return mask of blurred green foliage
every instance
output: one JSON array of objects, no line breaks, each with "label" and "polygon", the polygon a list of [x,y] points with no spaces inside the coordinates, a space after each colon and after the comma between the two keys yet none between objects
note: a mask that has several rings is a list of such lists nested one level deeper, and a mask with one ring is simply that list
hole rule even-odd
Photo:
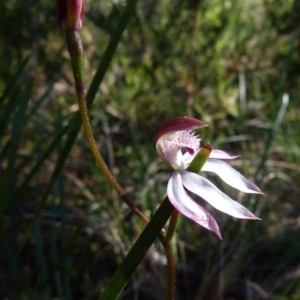
[{"label": "blurred green foliage", "polygon": [[[260,223],[232,219],[211,210],[220,224],[223,241],[189,221],[182,218],[177,240],[178,268],[177,299],[272,299],[281,300],[298,299],[300,294],[300,251],[299,159],[300,113],[299,90],[300,74],[299,1],[257,0],[249,1],[209,0],[139,1],[90,111],[94,132],[101,152],[118,180],[142,211],[151,216],[165,196],[168,173],[156,155],[152,135],[159,123],[174,115],[191,115],[207,123],[209,127],[199,132],[204,142],[211,142],[214,146],[243,156],[232,164],[251,180],[256,181],[265,193],[265,198],[249,197],[230,189],[212,176],[213,181],[263,219]],[[96,299],[144,226],[125,207],[108,185],[95,165],[83,133],[79,137],[40,212],[35,215],[49,182],[51,174],[65,142],[70,122],[77,108],[73,79],[64,41],[56,23],[55,1],[0,1],[0,59],[0,240],[0,298],[8,299]],[[87,0],[84,26],[81,32],[86,53],[86,79],[90,83],[125,6],[125,1]],[[165,299],[166,277],[163,251],[158,243],[153,248],[123,294],[121,299]],[[278,119],[284,93],[289,94],[289,104]]]}]

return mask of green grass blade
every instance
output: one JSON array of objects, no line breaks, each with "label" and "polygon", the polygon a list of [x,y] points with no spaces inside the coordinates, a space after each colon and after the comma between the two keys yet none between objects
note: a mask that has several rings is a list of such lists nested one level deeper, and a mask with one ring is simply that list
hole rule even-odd
[{"label": "green grass blade", "polygon": [[82,223],[79,223],[73,234],[69,236],[63,249],[60,251],[59,256],[56,263],[50,269],[45,280],[42,285],[42,288],[45,288],[51,281],[55,275],[57,271],[61,266],[64,262],[64,261],[74,246],[76,241],[83,229],[85,225],[85,222],[80,222]]},{"label": "green grass blade", "polygon": [[16,200],[23,190],[25,190],[28,185],[41,166],[50,155],[52,152],[57,146],[64,134],[68,131],[70,125],[66,125],[66,126],[62,128],[51,143],[43,154],[32,168],[16,192],[14,196],[14,200]]},{"label": "green grass blade", "polygon": [[[58,188],[60,196],[59,209],[59,213],[62,224],[61,228],[60,241],[61,244],[64,250],[67,246],[67,244],[72,238],[75,245],[75,243],[76,238],[75,238],[70,237],[68,240],[68,238],[66,230],[67,225],[66,214],[65,203],[64,182],[64,178],[62,175],[61,178],[58,183]],[[64,299],[67,300],[71,300],[72,298],[72,294],[71,287],[69,270],[68,266],[70,262],[69,257],[68,255],[64,255],[62,259],[61,257],[61,253],[60,252],[60,257],[62,260],[61,264],[62,274],[62,279],[64,291]],[[77,230],[79,231],[75,230],[76,233],[74,233],[75,237],[78,237],[81,232],[81,228]],[[74,246],[72,243],[70,247]],[[83,227],[84,223],[82,223]],[[79,227],[81,227],[80,225],[79,223]]]},{"label": "green grass blade", "polygon": [[13,114],[14,110],[18,103],[19,97],[22,92],[22,87],[20,86],[18,86],[13,92],[10,98],[7,102],[7,103],[6,107],[1,109],[2,111],[1,117],[0,120],[0,141],[4,135],[6,130],[10,123],[10,119],[12,114]]},{"label": "green grass blade", "polygon": [[287,108],[289,104],[289,95],[285,93],[286,94],[283,94],[281,105],[275,121],[274,123],[273,130],[276,131],[277,131],[281,124],[283,120],[286,113]]},{"label": "green grass blade", "polygon": [[[36,282],[36,288],[39,289],[39,285],[42,281],[43,283],[47,277],[48,271],[46,260],[44,252],[44,246],[42,230],[39,220],[37,220],[34,225],[33,228],[33,233],[35,241],[35,261],[37,265],[37,270],[40,275],[38,282]],[[50,299],[50,295],[49,296],[50,291],[49,287],[47,286],[44,290],[44,294],[45,294],[49,295],[46,299]]]},{"label": "green grass blade", "polygon": [[[17,104],[16,111],[13,117],[12,124],[11,141],[8,156],[8,161],[7,166],[4,177],[3,194],[0,196],[3,197],[0,202],[0,219],[1,231],[3,230],[3,226],[2,226],[5,214],[8,207],[10,204],[10,215],[11,225],[10,232],[12,239],[12,244],[11,251],[7,259],[10,263],[10,269],[13,273],[12,280],[13,282],[17,277],[18,272],[17,268],[18,238],[17,211],[15,205],[12,205],[10,201],[15,189],[15,182],[16,178],[15,170],[22,130],[26,123],[26,112],[32,92],[33,86],[33,82],[29,82],[23,89],[19,95],[17,100]],[[11,260],[12,255],[16,259]],[[8,245],[4,244],[3,246],[5,247]]]},{"label": "green grass blade", "polygon": [[50,92],[51,92],[55,83],[52,83],[41,97],[37,100],[35,104],[30,111],[27,117],[28,119],[32,117],[36,112],[41,105],[44,101],[45,100],[50,97]]},{"label": "green grass blade", "polygon": [[21,132],[26,123],[26,111],[31,95],[33,87],[33,83],[31,82],[25,86],[23,90],[20,94],[18,98],[18,106],[15,114],[13,119],[12,128],[11,140],[8,159],[8,165],[6,170],[6,174],[5,178],[6,182],[5,189],[6,191],[5,196],[5,200],[8,201],[13,192],[15,182],[14,179],[14,174],[15,162],[17,157],[17,153],[19,146],[21,136]]},{"label": "green grass blade", "polygon": [[256,172],[255,179],[261,172],[260,179],[258,179],[258,184],[262,178],[264,174],[263,170],[264,170],[265,165],[273,140],[275,136],[276,132],[281,124],[286,112],[289,102],[289,98],[287,94],[284,94],[282,100],[281,105],[278,112],[273,124],[274,125],[270,128],[263,155],[262,156],[261,160]]},{"label": "green grass blade", "polygon": [[[56,193],[53,193],[51,203],[51,217],[50,234],[50,238],[51,256],[52,264],[54,265],[57,263],[59,255],[58,251],[57,242],[57,232],[55,223],[56,223],[55,217],[56,213],[56,209],[57,207],[55,199],[56,199]],[[60,299],[64,299],[65,298],[63,294],[63,286],[61,278],[60,270],[56,270],[54,273],[55,284],[57,292],[58,295]],[[49,277],[49,272],[47,274]]]},{"label": "green grass blade", "polygon": [[100,296],[99,300],[114,300],[118,298],[127,283],[151,246],[165,224],[170,217],[174,210],[174,208],[171,204],[167,198],[166,198],[160,206],[133,246],[111,279],[104,291]]},{"label": "green grass blade", "polygon": [[29,61],[30,57],[31,56],[27,56],[20,65],[19,69],[17,71],[11,80],[6,87],[1,97],[0,98],[0,105],[2,104],[7,96],[11,91],[13,88],[24,74],[24,71]]}]

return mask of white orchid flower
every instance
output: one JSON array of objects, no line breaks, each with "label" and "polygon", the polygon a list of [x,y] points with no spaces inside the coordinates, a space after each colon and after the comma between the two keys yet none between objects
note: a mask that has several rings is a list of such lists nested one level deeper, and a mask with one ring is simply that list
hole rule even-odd
[{"label": "white orchid flower", "polygon": [[[207,179],[196,173],[189,171],[189,166],[199,151],[206,151],[208,158],[200,170],[203,171],[212,172],[216,174],[225,182],[236,189],[246,193],[263,194],[259,188],[253,183],[248,180],[237,171],[222,160],[235,159],[238,156],[232,156],[220,150],[212,149],[210,145],[200,148],[200,138],[190,131],[207,126],[202,121],[189,117],[176,117],[162,123],[157,129],[155,133],[155,140],[157,153],[172,170],[167,189],[167,193],[169,200],[176,210],[205,228],[215,233],[220,239],[221,236],[217,222],[208,211],[195,202],[188,194],[187,190],[197,195],[214,207],[220,211],[237,218],[244,219],[261,220],[239,203],[233,200],[221,191],[212,183]],[[185,153],[181,150],[185,150]]]}]

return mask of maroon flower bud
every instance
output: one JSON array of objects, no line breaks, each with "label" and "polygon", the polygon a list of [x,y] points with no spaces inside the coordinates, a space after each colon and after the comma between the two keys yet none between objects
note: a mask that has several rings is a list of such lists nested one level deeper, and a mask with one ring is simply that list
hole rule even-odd
[{"label": "maroon flower bud", "polygon": [[84,10],[84,0],[57,0],[58,20],[59,25],[62,29],[66,31],[71,30],[77,30],[81,29]]}]

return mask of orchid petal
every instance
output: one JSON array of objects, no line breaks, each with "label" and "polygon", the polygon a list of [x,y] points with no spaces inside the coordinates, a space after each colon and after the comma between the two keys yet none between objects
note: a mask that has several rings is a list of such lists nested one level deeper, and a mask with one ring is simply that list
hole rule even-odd
[{"label": "orchid petal", "polygon": [[228,164],[220,160],[216,159],[208,159],[208,160],[205,164],[201,170],[202,171],[206,171],[215,173],[225,182],[229,185],[237,189],[246,193],[248,193],[263,194],[259,188],[253,183],[248,180],[242,175]]},{"label": "orchid petal", "polygon": [[215,149],[213,149],[210,155],[210,158],[219,159],[235,159],[241,157],[238,155],[231,155],[221,150]]},{"label": "orchid petal", "polygon": [[215,220],[208,211],[197,204],[186,192],[183,187],[181,176],[180,172],[174,171],[169,179],[167,191],[168,197],[173,206],[181,213],[195,222],[207,229],[214,232],[221,240],[221,236],[217,222]]},{"label": "orchid petal", "polygon": [[[237,155],[231,155],[221,150],[216,149],[212,149],[212,150],[209,157],[211,159],[227,159],[227,160],[231,159],[235,159],[241,157]],[[192,155],[190,153],[186,152],[183,157],[184,163],[186,165],[190,163],[193,159],[196,154],[196,153]]]},{"label": "orchid petal", "polygon": [[227,195],[222,192],[214,185],[210,181],[203,177],[195,173],[190,172],[186,171],[181,171],[182,182],[185,188],[199,196],[209,203],[214,207],[222,212],[237,218],[246,219],[253,219],[260,220],[246,208],[237,202],[228,197]]}]

